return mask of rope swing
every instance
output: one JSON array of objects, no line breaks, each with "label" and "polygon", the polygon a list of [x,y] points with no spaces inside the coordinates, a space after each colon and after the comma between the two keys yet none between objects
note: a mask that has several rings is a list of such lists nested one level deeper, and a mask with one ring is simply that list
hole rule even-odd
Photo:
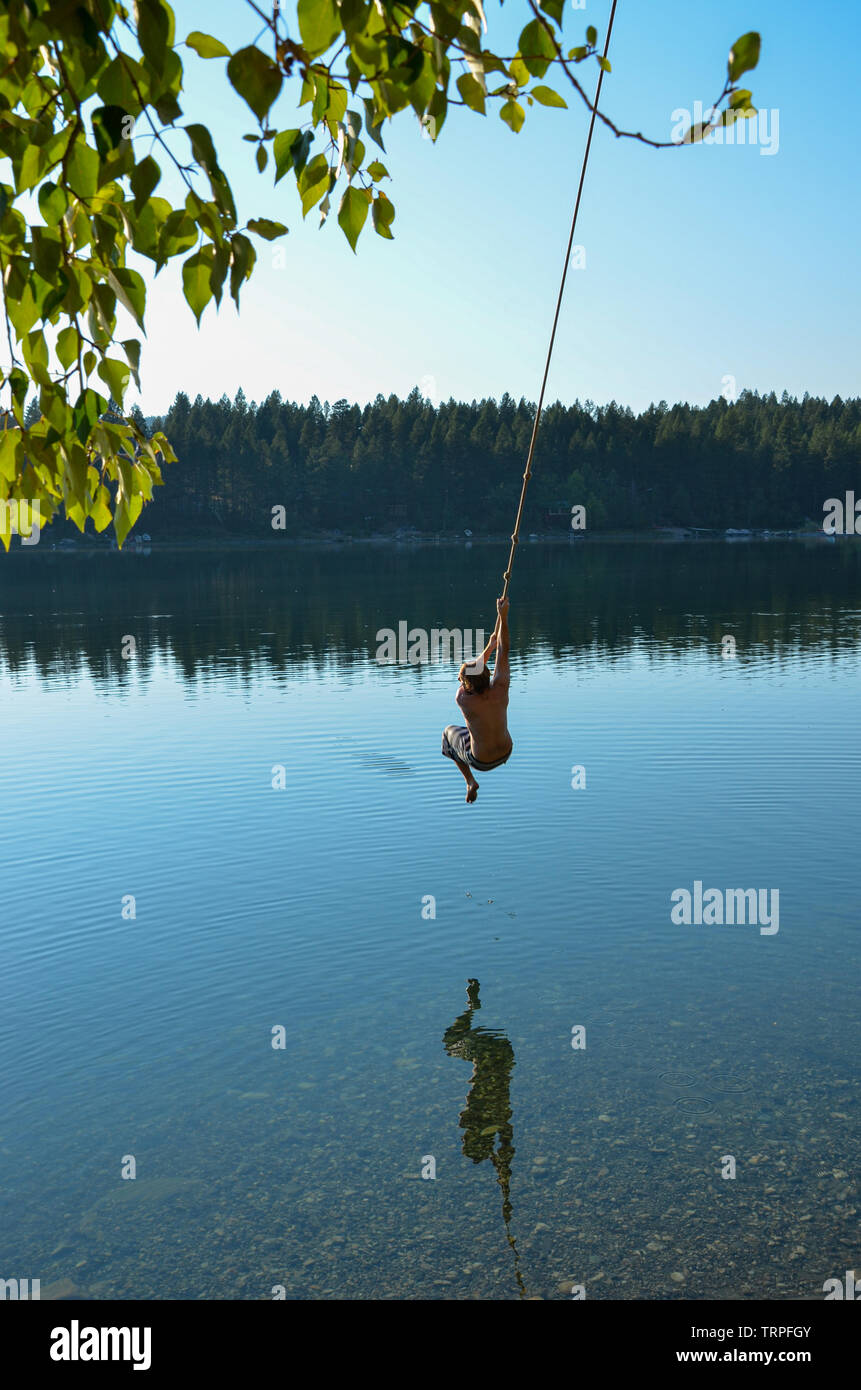
[{"label": "rope swing", "polygon": [[[598,107],[605,69],[600,69],[591,116],[565,258],[536,413],[531,436],[514,530],[511,539],[511,548],[504,576],[503,600],[507,599],[513,561],[519,540],[519,535],[528,483],[532,475],[532,465],[543,406],[545,393],[568,270]],[[607,58],[617,4],[617,0],[613,1],[602,57]]]}]

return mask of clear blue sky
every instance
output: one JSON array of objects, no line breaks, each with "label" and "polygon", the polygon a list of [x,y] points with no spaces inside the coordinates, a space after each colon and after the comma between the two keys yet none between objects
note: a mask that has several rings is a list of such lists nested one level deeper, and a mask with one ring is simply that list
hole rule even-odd
[{"label": "clear blue sky", "polygon": [[[655,151],[597,128],[578,230],[587,265],[570,275],[549,389],[550,399],[617,401],[639,410],[654,400],[705,402],[721,394],[726,376],[751,389],[853,395],[859,390],[858,228],[861,212],[855,128],[861,9],[855,0],[815,7],[797,0],[720,0],[698,7],[685,0],[620,0],[602,107],[619,124],[668,140],[674,110],[712,101],[722,85],[727,47],[748,28],[763,33],[763,53],[751,84],[775,152],[762,154],[763,146],[701,146]],[[260,261],[237,316],[229,304],[206,309],[199,332],[179,293],[177,272],[163,271],[151,289],[151,325],[142,365],[142,407],[150,414],[164,411],[178,389],[216,397],[242,389],[258,402],[275,387],[288,399],[370,400],[379,392],[405,395],[415,384],[440,397],[536,396],[589,116],[572,94],[568,112],[532,108],[518,137],[497,118],[454,111],[436,145],[423,138],[413,115],[404,115],[385,137],[397,211],[394,242],[385,242],[367,225],[353,256],[333,216],[321,232],[314,211],[303,225],[294,184],[256,173],[252,147],[240,138],[256,124],[227,82],[222,61],[204,62],[187,50],[185,118],[209,124],[244,217],[270,216],[288,223],[285,266],[273,265],[274,245],[258,242]],[[199,27],[235,46],[255,39],[260,23],[242,0],[177,0],[177,35]],[[523,0],[487,1],[489,37],[503,53],[529,15]],[[565,34],[580,43],[587,22],[604,32],[610,0],[587,0],[586,10],[565,9]],[[273,124],[283,129],[296,121],[297,85],[288,84],[273,111]]]}]

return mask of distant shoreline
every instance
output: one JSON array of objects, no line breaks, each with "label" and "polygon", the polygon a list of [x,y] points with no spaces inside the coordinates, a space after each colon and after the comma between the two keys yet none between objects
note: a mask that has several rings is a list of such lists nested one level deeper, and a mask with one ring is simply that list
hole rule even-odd
[{"label": "distant shoreline", "polygon": [[[50,541],[48,529],[38,544],[25,547],[15,543],[12,549],[36,555],[53,555],[81,553],[148,553],[152,551],[229,549],[234,550],[271,550],[281,547],[303,547],[335,550],[346,546],[445,547],[469,547],[510,544],[510,536],[503,533],[470,536],[413,532],[374,533],[366,536],[324,532],[302,536],[281,534],[272,536],[230,535],[149,537],[145,532],[139,538],[132,532],[120,552],[111,538],[86,536]],[[852,535],[830,535],[821,530],[746,530],[710,531],[703,528],[667,528],[659,530],[623,530],[573,534],[565,533],[531,533],[521,538],[520,545],[575,546],[601,544],[751,544],[757,542],[797,541],[824,544],[860,539]]]}]

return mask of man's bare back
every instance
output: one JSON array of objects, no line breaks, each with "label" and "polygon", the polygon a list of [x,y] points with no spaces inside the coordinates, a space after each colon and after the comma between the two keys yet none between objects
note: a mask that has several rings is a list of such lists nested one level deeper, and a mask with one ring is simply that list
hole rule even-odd
[{"label": "man's bare back", "polygon": [[[513,747],[507,724],[510,678],[509,655],[508,600],[497,602],[498,616],[497,625],[483,653],[472,663],[464,663],[459,670],[459,688],[455,700],[462,712],[466,727],[448,726],[443,736],[443,753],[454,761],[467,782],[467,803],[476,801],[479,786],[471,769],[489,770],[507,761]],[[496,651],[492,678],[486,671],[487,658]]]},{"label": "man's bare back", "polygon": [[496,761],[510,752],[512,743],[507,726],[507,711],[509,700],[509,684],[504,681],[492,682],[484,694],[471,694],[461,685],[456,696],[456,702],[463,713],[464,721],[470,733],[473,754],[478,761],[488,763]]}]

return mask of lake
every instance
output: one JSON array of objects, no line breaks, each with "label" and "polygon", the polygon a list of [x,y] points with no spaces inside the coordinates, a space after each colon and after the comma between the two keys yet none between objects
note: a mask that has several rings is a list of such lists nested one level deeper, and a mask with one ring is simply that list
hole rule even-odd
[{"label": "lake", "polygon": [[[43,1299],[570,1299],[580,1286],[588,1299],[815,1299],[858,1260],[859,675],[861,671],[861,545],[811,544],[521,544],[512,582],[512,760],[480,779],[478,804],[465,806],[463,780],[439,751],[442,727],[458,720],[452,662],[379,663],[378,631],[492,628],[506,547],[366,545],[53,553],[45,546],[0,557],[0,687],[4,731],[0,1007],[0,1277],[40,1279]],[[673,905],[713,890],[723,907],[687,924]],[[751,890],[763,916],[727,925],[733,890]]]}]

